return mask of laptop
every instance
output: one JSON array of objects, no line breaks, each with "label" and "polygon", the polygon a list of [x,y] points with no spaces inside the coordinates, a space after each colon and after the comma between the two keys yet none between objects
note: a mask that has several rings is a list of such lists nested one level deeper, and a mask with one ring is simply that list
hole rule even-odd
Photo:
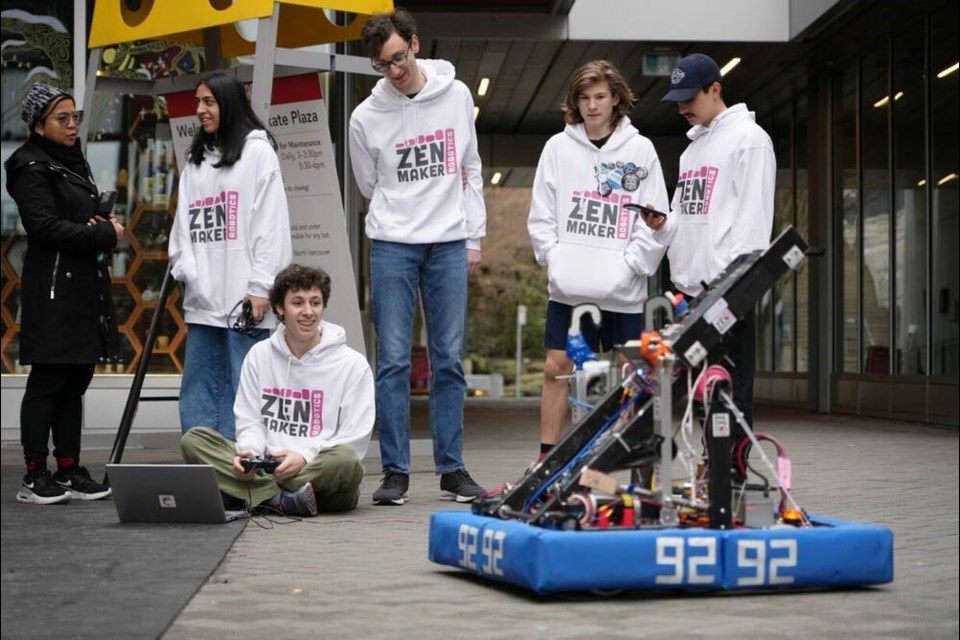
[{"label": "laptop", "polygon": [[247,511],[225,511],[213,467],[209,465],[167,464],[106,464],[106,470],[120,522],[125,523],[224,523],[248,516]]}]

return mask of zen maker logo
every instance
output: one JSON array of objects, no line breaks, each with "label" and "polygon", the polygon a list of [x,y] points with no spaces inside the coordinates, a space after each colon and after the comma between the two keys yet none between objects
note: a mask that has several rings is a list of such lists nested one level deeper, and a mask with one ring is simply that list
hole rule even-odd
[{"label": "zen maker logo", "polygon": [[395,144],[395,150],[399,160],[397,167],[397,182],[412,182],[456,174],[458,170],[455,129],[440,129],[428,134],[423,134]]},{"label": "zen maker logo", "polygon": [[316,437],[323,431],[323,409],[324,391],[319,389],[305,389],[299,390],[272,388],[262,388],[262,396],[261,413],[264,426],[270,431],[296,437]]},{"label": "zen maker logo", "polygon": [[210,243],[236,240],[238,236],[239,193],[235,191],[223,191],[213,196],[206,196],[195,201],[188,206],[190,239],[195,244]]}]

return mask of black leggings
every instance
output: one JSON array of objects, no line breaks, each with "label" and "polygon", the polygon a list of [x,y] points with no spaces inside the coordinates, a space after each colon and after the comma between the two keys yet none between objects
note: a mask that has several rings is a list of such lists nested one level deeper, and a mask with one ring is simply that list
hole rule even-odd
[{"label": "black leggings", "polygon": [[48,446],[51,430],[53,435],[54,455],[58,458],[71,457],[78,458],[80,451],[83,407],[82,398],[92,379],[95,364],[32,364],[21,406],[21,442],[25,458],[45,461],[49,451]]},{"label": "black leggings", "polygon": [[756,365],[756,332],[755,313],[751,310],[724,339],[727,349],[727,354],[734,366],[730,372],[733,382],[733,400],[743,414],[748,425],[753,429],[753,388]]}]

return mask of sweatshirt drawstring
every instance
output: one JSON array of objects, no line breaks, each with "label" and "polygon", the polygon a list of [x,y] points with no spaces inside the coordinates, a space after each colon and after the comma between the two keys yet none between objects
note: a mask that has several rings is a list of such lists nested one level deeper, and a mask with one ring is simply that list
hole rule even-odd
[{"label": "sweatshirt drawstring", "polygon": [[291,352],[287,357],[287,364],[285,373],[284,378],[284,383],[286,387],[290,388],[291,371],[292,363],[294,357]]}]

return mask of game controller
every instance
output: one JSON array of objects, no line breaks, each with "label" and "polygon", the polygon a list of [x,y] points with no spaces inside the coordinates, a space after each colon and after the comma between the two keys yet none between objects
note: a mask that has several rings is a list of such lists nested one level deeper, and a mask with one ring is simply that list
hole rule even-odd
[{"label": "game controller", "polygon": [[282,457],[272,457],[268,456],[264,457],[241,458],[240,463],[246,473],[259,469],[261,469],[268,474],[273,474],[282,461]]}]

